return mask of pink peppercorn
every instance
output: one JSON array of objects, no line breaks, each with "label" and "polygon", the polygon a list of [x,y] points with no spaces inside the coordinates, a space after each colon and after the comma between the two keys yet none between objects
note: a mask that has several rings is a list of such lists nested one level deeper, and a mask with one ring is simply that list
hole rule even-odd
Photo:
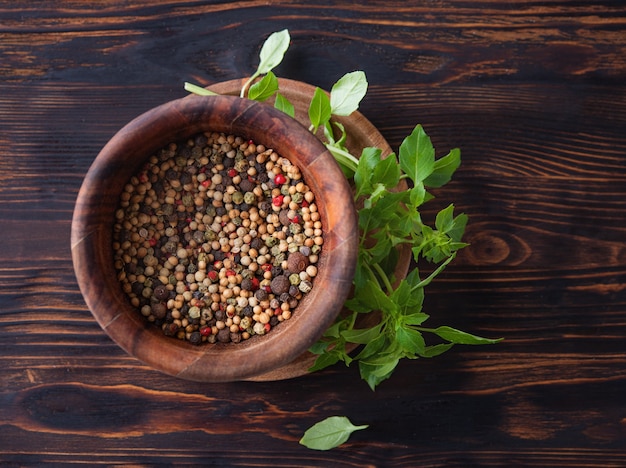
[{"label": "pink peppercorn", "polygon": [[275,196],[272,200],[272,202],[274,206],[282,206],[284,198],[283,194]]},{"label": "pink peppercorn", "polygon": [[280,173],[275,176],[274,183],[277,185],[281,185],[286,183],[286,177],[282,174]]}]

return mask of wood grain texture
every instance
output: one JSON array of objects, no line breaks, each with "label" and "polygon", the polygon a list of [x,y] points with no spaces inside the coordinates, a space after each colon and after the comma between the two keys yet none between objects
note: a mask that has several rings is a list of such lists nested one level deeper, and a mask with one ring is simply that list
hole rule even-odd
[{"label": "wood grain texture", "polygon": [[[32,2],[0,0],[0,438],[0,464],[10,466],[83,465],[328,466],[626,466],[626,457],[626,155],[626,7],[619,2],[551,0],[524,2],[474,0],[356,2],[323,0],[311,5],[294,1],[195,2],[163,1]],[[127,355],[104,334],[83,303],[72,269],[69,237],[74,204],[83,176],[106,141],[132,118],[165,101],[184,96],[183,80],[206,85],[251,74],[263,37],[288,26],[293,43],[277,74],[328,88],[344,72],[363,68],[371,85],[361,110],[395,149],[416,123],[422,123],[441,154],[460,146],[464,162],[451,184],[439,191],[425,218],[452,201],[470,217],[466,238],[471,244],[427,291],[426,308],[432,325],[447,324],[479,334],[506,338],[498,346],[457,348],[435,359],[402,363],[393,378],[373,393],[359,380],[358,369],[339,366],[318,374],[281,382],[201,384],[161,375]],[[336,413],[371,427],[354,434],[347,445],[329,452],[313,452],[296,444],[307,426]]]}]

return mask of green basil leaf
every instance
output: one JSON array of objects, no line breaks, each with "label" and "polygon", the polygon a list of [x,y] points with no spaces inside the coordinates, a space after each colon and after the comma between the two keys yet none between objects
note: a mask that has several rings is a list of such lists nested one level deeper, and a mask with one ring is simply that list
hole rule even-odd
[{"label": "green basil leaf", "polygon": [[340,116],[347,116],[358,109],[360,102],[366,94],[368,85],[366,78],[365,73],[361,71],[355,71],[345,75],[333,85],[330,94],[330,99],[332,114]]},{"label": "green basil leaf", "polygon": [[387,188],[395,187],[399,182],[401,173],[401,169],[397,162],[394,154],[380,160],[374,169],[373,176],[373,182],[381,184]]},{"label": "green basil leaf", "polygon": [[450,150],[449,154],[435,161],[433,168],[433,172],[424,180],[424,184],[429,187],[436,188],[440,187],[449,182],[452,176],[461,163],[460,150],[457,148]]},{"label": "green basil leaf", "polygon": [[316,359],[313,365],[308,370],[309,372],[313,372],[321,370],[335,364],[341,360],[340,354],[333,351],[321,353]]},{"label": "green basil leaf", "polygon": [[281,31],[272,33],[266,40],[263,45],[260,52],[260,62],[257,70],[258,74],[263,74],[267,73],[280,64],[289,46],[290,40],[289,30],[285,29]]},{"label": "green basil leaf", "polygon": [[[448,236],[456,243],[460,242],[464,233],[468,220],[468,216],[464,214],[460,214],[455,217],[453,223],[451,227],[447,232]],[[463,244],[464,246],[467,244]]]},{"label": "green basil leaf", "polygon": [[374,169],[380,161],[382,152],[379,148],[367,147],[362,150],[362,153],[357,168],[354,175],[356,190],[355,199],[362,195],[371,194],[373,189],[372,178]]},{"label": "green basil leaf", "polygon": [[390,252],[393,248],[393,244],[390,238],[383,232],[379,231],[373,236],[376,240],[375,244],[371,248],[367,249],[368,253],[370,254],[372,263],[378,263],[388,256]]},{"label": "green basil leaf", "polygon": [[[425,322],[429,317],[429,315],[421,312],[417,313],[406,315],[402,318],[402,322],[406,325],[418,326]],[[419,289],[422,291],[422,299],[423,297],[423,289]]]},{"label": "green basil leaf", "polygon": [[365,345],[361,351],[357,355],[354,359],[362,362],[366,359],[379,354],[381,350],[383,350],[387,342],[387,337],[383,334],[381,334],[375,338]]},{"label": "green basil leaf", "polygon": [[447,207],[439,212],[436,216],[435,225],[438,230],[442,232],[447,233],[453,226],[453,219],[454,221],[453,215],[454,205],[451,204]]},{"label": "green basil leaf", "polygon": [[396,340],[404,352],[414,355],[420,355],[424,352],[426,345],[423,336],[419,331],[406,327],[401,327],[396,330]]},{"label": "green basil leaf", "polygon": [[348,342],[352,343],[361,344],[367,344],[378,336],[382,327],[382,323],[377,325],[369,328],[361,329],[355,329],[345,330],[341,332],[342,337]]},{"label": "green basil leaf", "polygon": [[[403,279],[393,292],[390,297],[397,305],[401,314],[404,315],[409,315],[420,311],[421,309],[423,298],[423,289],[416,291],[413,290],[410,283],[404,279]],[[422,294],[418,294],[421,290]]]},{"label": "green basil leaf", "polygon": [[276,93],[276,97],[274,107],[279,110],[283,112],[293,118],[295,115],[295,111],[294,106],[286,97],[279,93]]},{"label": "green basil leaf", "polygon": [[262,102],[266,100],[275,94],[278,89],[278,81],[275,75],[270,71],[260,80],[254,84],[249,88],[248,95],[249,99]]},{"label": "green basil leaf", "polygon": [[328,450],[339,446],[346,442],[352,433],[356,431],[366,429],[368,425],[355,426],[347,417],[333,416],[315,424],[306,430],[299,443],[311,449],[318,450]]},{"label": "green basil leaf", "polygon": [[401,204],[407,201],[409,194],[408,192],[397,192],[383,191],[378,199],[374,208],[378,214],[385,217],[385,219],[391,219],[396,213]]},{"label": "green basil leaf", "polygon": [[327,94],[319,87],[316,88],[308,110],[310,120],[315,132],[320,125],[324,125],[331,117],[331,111],[330,100]]},{"label": "green basil leaf", "polygon": [[428,358],[435,357],[451,349],[455,345],[452,343],[442,343],[437,345],[427,346],[425,349],[420,355],[421,357]]},{"label": "green basil leaf", "polygon": [[457,344],[479,345],[482,344],[495,344],[503,339],[488,339],[446,326],[442,326],[431,331],[440,337],[452,343]]},{"label": "green basil leaf", "polygon": [[324,353],[328,347],[329,347],[330,343],[325,341],[319,341],[315,343],[307,350],[311,353],[318,355]]},{"label": "green basil leaf", "polygon": [[380,265],[383,270],[387,275],[393,283],[394,279],[394,275],[395,269],[398,263],[399,257],[399,252],[397,248],[393,248],[385,258],[381,260]]},{"label": "green basil leaf", "polygon": [[389,378],[397,366],[400,357],[383,355],[381,360],[376,363],[372,363],[363,361],[359,361],[359,369],[361,378],[367,382],[370,388],[374,391],[377,385]]},{"label": "green basil leaf", "polygon": [[368,280],[365,287],[355,291],[355,295],[363,304],[369,304],[372,310],[378,310],[394,314],[397,310],[397,306],[382,290],[378,284],[371,280]]},{"label": "green basil leaf", "polygon": [[421,125],[417,125],[409,136],[405,138],[400,147],[399,156],[400,165],[403,171],[416,183],[425,180],[434,171],[435,151],[430,139],[423,129]]},{"label": "green basil leaf", "polygon": [[413,188],[410,189],[410,203],[413,208],[416,209],[423,204],[426,200],[426,191],[422,182],[416,182]]}]

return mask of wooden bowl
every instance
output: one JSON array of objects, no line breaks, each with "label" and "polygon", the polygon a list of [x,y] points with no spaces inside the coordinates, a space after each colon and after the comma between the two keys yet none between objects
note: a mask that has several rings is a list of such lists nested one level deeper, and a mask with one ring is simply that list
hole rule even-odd
[{"label": "wooden bowl", "polygon": [[[320,141],[298,122],[267,105],[231,96],[190,96],[157,107],[136,118],[117,133],[99,153],[85,177],[76,202],[71,231],[71,245],[74,268],[81,291],[90,310],[104,331],[128,353],[163,373],[195,381],[218,382],[251,379],[280,369],[303,354],[333,322],[349,293],[355,268],[358,245],[358,228],[356,214],[349,185],[333,158]],[[165,336],[161,329],[150,323],[132,306],[123,291],[114,267],[112,239],[114,216],[123,187],[155,151],[171,143],[205,131],[229,133],[253,140],[275,150],[298,166],[305,180],[315,195],[323,226],[324,245],[318,261],[318,273],[311,290],[298,305],[291,318],[273,329],[270,333],[237,343],[192,345],[188,342]]]}]

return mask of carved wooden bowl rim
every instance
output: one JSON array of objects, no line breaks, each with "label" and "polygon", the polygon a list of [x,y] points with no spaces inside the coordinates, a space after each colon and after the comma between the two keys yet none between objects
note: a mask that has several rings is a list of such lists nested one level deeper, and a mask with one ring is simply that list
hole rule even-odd
[{"label": "carved wooden bowl rim", "polygon": [[[333,158],[320,141],[299,123],[268,105],[231,96],[188,96],[151,109],[124,126],[105,146],[97,156],[86,175],[77,198],[71,229],[71,252],[76,276],[82,295],[98,323],[114,341],[131,355],[162,372],[189,380],[213,382],[249,379],[280,368],[304,353],[327,329],[340,311],[350,289],[355,267],[358,244],[358,228],[356,214],[349,185]],[[313,288],[301,302],[291,318],[265,335],[236,344],[194,346],[187,342],[164,336],[161,330],[149,323],[131,306],[122,290],[113,265],[112,228],[115,210],[123,187],[150,155],[163,146],[204,131],[214,131],[235,134],[272,148],[299,166],[306,182],[315,194],[324,229],[324,243]]]}]

